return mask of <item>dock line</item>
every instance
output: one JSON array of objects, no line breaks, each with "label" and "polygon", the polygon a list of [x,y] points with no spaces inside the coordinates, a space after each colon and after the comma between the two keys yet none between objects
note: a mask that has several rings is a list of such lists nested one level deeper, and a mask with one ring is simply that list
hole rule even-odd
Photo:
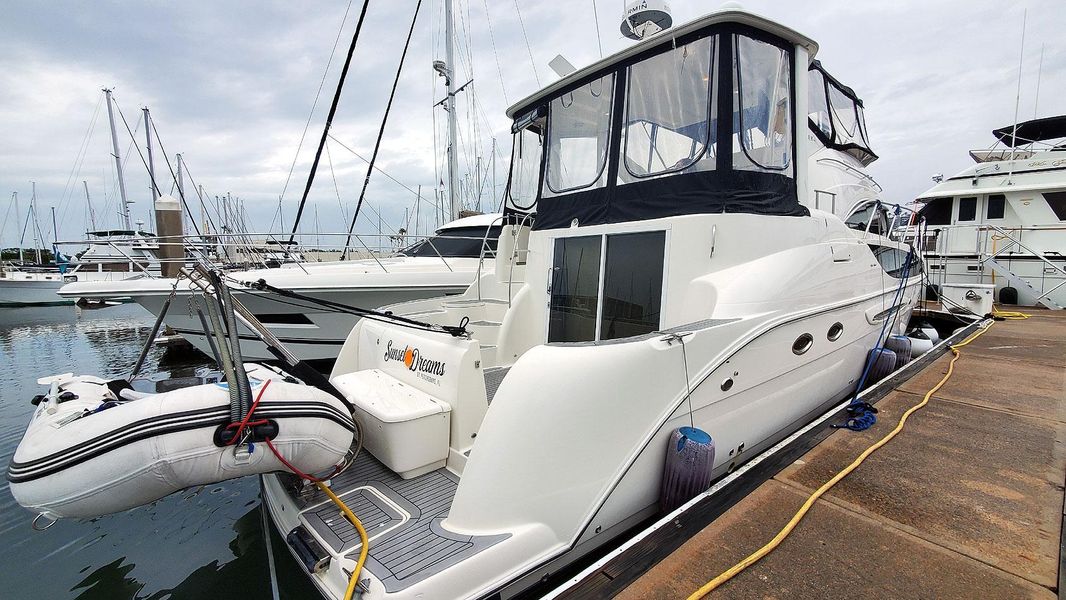
[{"label": "dock line", "polygon": [[[952,376],[955,362],[961,357],[961,349],[989,330],[996,320],[992,320],[985,326],[962,342],[948,347],[953,354],[946,373],[942,379],[926,393],[921,402],[913,406],[902,415],[898,424],[893,430],[869,447],[850,464],[814,492],[810,496],[780,532],[768,543],[691,594],[687,600],[699,600],[703,597],[770,553],[791,533],[820,497],[865,461],[870,455],[893,439],[904,427],[910,415],[927,405],[932,395],[940,389]],[[1024,313],[1000,312],[994,309],[993,316],[1001,320],[1012,320],[1028,318]]]}]

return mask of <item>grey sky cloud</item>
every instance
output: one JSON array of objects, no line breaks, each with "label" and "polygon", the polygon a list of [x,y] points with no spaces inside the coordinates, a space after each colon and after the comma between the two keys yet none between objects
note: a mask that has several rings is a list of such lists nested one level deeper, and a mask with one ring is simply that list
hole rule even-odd
[{"label": "grey sky cloud", "polygon": [[[60,238],[78,238],[88,225],[81,181],[86,180],[100,218],[117,225],[115,180],[100,87],[112,87],[130,127],[137,127],[141,106],[149,105],[168,154],[183,153],[195,180],[211,194],[231,193],[244,199],[253,229],[270,227],[283,188],[285,224],[290,226],[361,3],[354,0],[306,138],[286,189],[286,178],[345,11],[347,2],[100,2],[6,3],[0,25],[0,216],[9,213],[11,191],[28,201],[31,181],[36,181],[41,215],[54,205],[61,216]],[[881,159],[870,168],[892,201],[909,201],[929,186],[933,172],[954,173],[968,164],[967,149],[990,146],[992,129],[1012,121],[1023,8],[1028,10],[1020,115],[1033,118],[1039,54],[1045,44],[1038,116],[1064,113],[1066,51],[1056,34],[1066,28],[1066,10],[1056,0],[1036,0],[1006,4],[989,0],[937,2],[774,2],[762,0],[743,4],[817,39],[823,65],[864,97],[872,142]],[[618,33],[622,1],[560,3],[505,0],[456,0],[459,82],[474,78],[473,94],[464,92],[459,111],[461,174],[474,182],[477,156],[488,170],[493,135],[498,147],[495,191],[486,172],[483,208],[503,190],[510,144],[504,108],[539,88],[530,60],[532,54],[541,86],[556,78],[546,64],[559,53],[579,67],[600,58],[592,10],[596,6],[605,54],[629,45]],[[444,112],[432,105],[443,97],[442,82],[430,69],[430,61],[443,55],[442,12],[439,0],[424,1],[377,166],[431,200],[442,176]],[[414,0],[372,2],[332,132],[335,138],[368,159],[415,4]],[[324,231],[343,230],[342,212],[351,210],[366,172],[365,162],[331,140],[328,161],[324,156],[310,199]],[[367,197],[388,228],[398,227],[416,199],[409,190],[375,173]],[[148,180],[135,150],[125,161],[135,218],[147,219]],[[678,24],[716,7],[705,2],[676,0],[671,3]],[[95,109],[99,113],[82,162],[75,161]],[[165,163],[157,162],[156,175],[165,192],[172,186]],[[368,212],[358,231],[375,231],[378,219]],[[4,244],[13,244],[13,216],[3,231]],[[433,225],[423,203],[421,230]],[[119,122],[121,144],[125,150],[130,139]],[[520,10],[528,37],[528,50],[518,16]],[[314,221],[304,220],[304,231],[314,231]],[[143,128],[137,129],[137,141],[143,148]]]}]

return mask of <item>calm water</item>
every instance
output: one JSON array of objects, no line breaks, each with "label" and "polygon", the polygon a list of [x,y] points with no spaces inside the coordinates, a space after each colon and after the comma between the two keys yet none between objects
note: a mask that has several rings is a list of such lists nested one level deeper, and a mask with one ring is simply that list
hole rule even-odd
[{"label": "calm water", "polygon": [[[277,569],[276,578],[281,598],[320,598],[317,591],[296,564],[275,531],[264,535],[258,480],[250,477],[178,492],[146,507],[90,520],[62,520],[43,533],[30,529],[33,514],[14,503],[5,479],[0,486],[0,546],[5,554],[0,564],[0,598],[118,600],[140,598],[272,598],[266,543],[272,543]],[[36,384],[37,377],[66,372],[114,377],[126,376],[152,326],[152,316],[135,304],[84,311],[73,307],[0,308],[0,466],[4,473],[32,412],[31,397],[46,390]],[[145,369],[155,378],[207,371],[202,358],[176,359],[157,347],[150,354]]]}]

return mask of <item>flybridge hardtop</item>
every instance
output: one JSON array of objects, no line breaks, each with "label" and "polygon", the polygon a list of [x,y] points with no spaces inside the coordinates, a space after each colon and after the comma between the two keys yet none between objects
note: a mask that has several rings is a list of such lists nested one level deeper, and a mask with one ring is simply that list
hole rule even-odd
[{"label": "flybridge hardtop", "polygon": [[724,23],[747,25],[773,34],[788,42],[804,47],[811,59],[817,54],[818,45],[815,41],[792,29],[771,20],[741,9],[725,9],[716,11],[677,27],[665,30],[574,72],[545,87],[515,103],[506,110],[506,116],[512,118],[557,92],[586,79],[592,74],[608,69],[629,59],[663,45],[679,40],[687,35],[715,24]]},{"label": "flybridge hardtop", "polygon": [[685,214],[730,213],[806,216],[809,210],[800,203],[797,182],[806,178],[806,167],[800,159],[796,117],[797,97],[806,87],[797,73],[805,73],[817,45],[797,32],[743,11],[728,9],[658,35],[566,77],[512,107],[507,113],[514,119],[513,162],[505,212],[514,215],[535,213],[534,230],[651,219]]}]

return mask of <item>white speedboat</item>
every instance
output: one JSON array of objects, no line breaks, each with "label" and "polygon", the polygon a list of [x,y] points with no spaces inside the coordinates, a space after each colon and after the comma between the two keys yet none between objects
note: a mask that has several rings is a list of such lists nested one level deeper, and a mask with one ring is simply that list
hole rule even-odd
[{"label": "white speedboat", "polygon": [[[304,360],[333,360],[358,317],[335,306],[325,306],[314,301],[322,301],[352,307],[373,308],[398,302],[461,293],[470,285],[478,271],[494,270],[493,254],[501,224],[501,216],[489,214],[466,217],[444,225],[432,236],[401,251],[395,256],[323,263],[289,263],[277,268],[227,272],[227,278],[237,298],[298,357]],[[212,355],[211,343],[204,332],[208,324],[200,291],[186,280],[147,277],[127,281],[74,283],[64,286],[59,293],[62,297],[102,300],[118,297],[129,297],[157,316],[170,296],[175,295],[164,322],[203,352]],[[275,358],[252,332],[241,329],[244,357],[253,360],[271,360]],[[251,289],[260,279],[276,288],[299,294],[307,298],[284,297],[270,291]]]},{"label": "white speedboat", "polygon": [[[352,404],[365,434],[363,454],[330,485],[365,523],[369,554],[357,583],[365,599],[511,597],[656,513],[668,441],[677,427],[695,425],[715,442],[713,477],[725,474],[857,389],[869,354],[893,331],[902,331],[920,290],[920,265],[910,247],[891,236],[896,211],[869,197],[876,189],[863,167],[871,159],[857,97],[813,64],[816,42],[784,26],[737,8],[727,8],[651,37],[563,78],[511,107],[513,150],[506,215],[495,264],[461,295],[392,305],[385,310],[434,325],[465,326],[467,334],[451,335],[395,322],[362,319],[347,337],[329,380]],[[352,527],[323,494],[292,476],[267,475],[262,486],[271,518],[325,597],[342,598],[362,546]]]},{"label": "white speedboat", "polygon": [[974,164],[956,175],[940,181],[917,199],[924,222],[924,247],[931,283],[943,291],[948,303],[966,302],[964,298],[951,299],[951,289],[994,288],[999,300],[1009,304],[1042,305],[1056,310],[1066,306],[1066,147],[1066,114],[1005,126],[992,131],[997,141],[991,148],[970,151]]}]

